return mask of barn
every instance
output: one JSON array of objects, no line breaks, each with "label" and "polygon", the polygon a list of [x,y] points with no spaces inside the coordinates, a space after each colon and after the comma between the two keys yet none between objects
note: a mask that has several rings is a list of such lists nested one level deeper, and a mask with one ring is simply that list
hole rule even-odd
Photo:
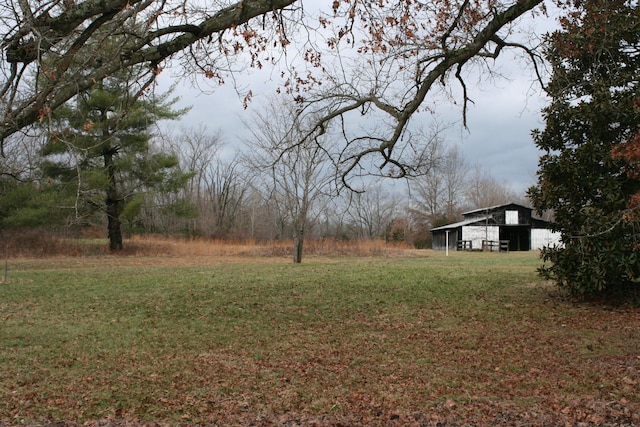
[{"label": "barn", "polygon": [[532,215],[532,208],[517,204],[512,203],[478,209],[463,213],[462,221],[432,229],[433,243],[431,247],[435,250],[444,250],[448,242],[449,250],[473,250],[518,251],[538,250],[545,246],[551,246],[559,243],[560,234],[549,229],[548,222]]}]

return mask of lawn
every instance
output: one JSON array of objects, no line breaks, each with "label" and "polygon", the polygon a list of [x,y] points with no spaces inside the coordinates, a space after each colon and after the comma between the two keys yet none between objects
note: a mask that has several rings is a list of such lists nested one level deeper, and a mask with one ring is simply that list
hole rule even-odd
[{"label": "lawn", "polygon": [[636,307],[609,307],[571,301],[535,275],[540,261],[535,253],[445,253],[413,251],[403,255],[367,257],[310,257],[297,266],[287,258],[249,256],[169,257],[73,257],[9,260],[8,283],[0,283],[0,425],[64,423],[74,425],[189,424],[222,425],[344,425],[471,426],[596,425],[640,425],[640,310]]}]

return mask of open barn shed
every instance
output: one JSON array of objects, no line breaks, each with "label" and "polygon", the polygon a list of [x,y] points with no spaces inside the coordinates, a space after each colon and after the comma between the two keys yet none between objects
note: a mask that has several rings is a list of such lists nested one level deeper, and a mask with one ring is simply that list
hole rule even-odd
[{"label": "open barn shed", "polygon": [[432,249],[437,250],[445,250],[448,241],[449,250],[486,250],[519,251],[538,250],[545,246],[551,246],[559,243],[560,234],[551,230],[547,221],[533,216],[531,208],[519,204],[512,203],[478,209],[463,213],[462,221],[432,229],[433,240]]}]

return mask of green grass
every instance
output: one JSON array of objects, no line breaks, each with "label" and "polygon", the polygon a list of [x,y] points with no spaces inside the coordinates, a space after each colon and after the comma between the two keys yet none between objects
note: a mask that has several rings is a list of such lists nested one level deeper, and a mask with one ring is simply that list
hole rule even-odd
[{"label": "green grass", "polygon": [[0,284],[0,420],[14,423],[62,420],[84,421],[106,418],[227,424],[232,420],[256,420],[281,414],[322,414],[444,412],[456,401],[455,419],[468,420],[499,405],[524,410],[566,407],[581,401],[618,401],[637,409],[639,392],[637,378],[640,317],[637,308],[611,309],[567,302],[534,273],[540,261],[534,253],[455,253],[448,257],[427,250],[424,257],[309,259],[299,266],[279,259],[235,259],[124,258],[112,257],[9,261],[9,283]]}]

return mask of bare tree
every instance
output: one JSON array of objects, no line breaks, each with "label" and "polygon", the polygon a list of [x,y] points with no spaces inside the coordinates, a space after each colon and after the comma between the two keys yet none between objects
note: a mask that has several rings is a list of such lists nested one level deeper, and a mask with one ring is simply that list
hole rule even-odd
[{"label": "bare tree", "polygon": [[187,197],[195,204],[200,206],[204,196],[204,190],[211,179],[210,175],[210,171],[213,165],[219,157],[223,142],[222,138],[219,132],[210,133],[205,126],[202,125],[196,128],[181,130],[177,135],[173,134],[167,135],[164,139],[166,144],[170,145],[169,150],[175,153],[179,157],[181,167],[186,171],[190,171],[194,173],[194,177],[189,182],[186,189]]},{"label": "bare tree", "polygon": [[441,214],[442,208],[442,201],[445,190],[445,181],[443,174],[446,153],[444,151],[444,142],[440,139],[435,139],[431,145],[431,154],[432,164],[428,171],[422,175],[412,180],[412,188],[415,195],[414,200],[415,205],[414,209],[418,212],[420,217],[426,218],[429,223],[433,222],[437,216]]},{"label": "bare tree", "polygon": [[211,209],[211,215],[214,220],[214,232],[211,236],[218,237],[228,237],[234,230],[238,231],[242,225],[244,203],[250,188],[250,179],[247,172],[242,169],[238,154],[234,157],[226,160],[222,159],[218,159],[211,171],[211,181],[206,185],[209,205]]},{"label": "bare tree", "polygon": [[348,203],[346,196],[351,196],[351,193],[343,193],[342,195],[338,195],[323,202],[322,207],[316,219],[317,225],[315,229],[317,236],[323,239],[344,240],[348,240],[351,236],[349,232]]},{"label": "bare tree", "polygon": [[303,244],[310,218],[319,202],[329,195],[331,185],[334,179],[333,171],[328,166],[325,155],[326,144],[314,138],[308,138],[305,123],[299,122],[295,110],[295,105],[286,103],[281,99],[274,101],[261,112],[256,113],[251,125],[252,139],[248,142],[252,151],[248,159],[251,165],[257,172],[261,172],[260,180],[265,197],[277,205],[282,228],[286,225],[291,226],[294,243],[294,262],[300,263],[302,259]]},{"label": "bare tree", "polygon": [[512,202],[522,202],[524,197],[518,194],[510,187],[506,184],[500,182],[493,176],[489,170],[476,165],[472,170],[467,180],[466,187],[466,201],[468,209],[476,209],[504,204]]},{"label": "bare tree", "polygon": [[430,227],[434,225],[439,218],[445,218],[450,221],[455,218],[464,202],[462,193],[466,185],[467,168],[465,159],[457,146],[446,148],[442,140],[438,139],[432,143],[431,166],[427,173],[412,180],[412,188],[414,195],[413,217],[418,217]]},{"label": "bare tree", "polygon": [[444,159],[444,163],[442,167],[442,171],[444,182],[444,209],[446,217],[450,219],[454,218],[457,214],[461,205],[461,201],[466,184],[466,180],[468,176],[468,168],[467,163],[458,146],[453,146],[448,149]]},{"label": "bare tree", "polygon": [[204,125],[193,129],[184,129],[176,135],[169,134],[164,137],[165,145],[169,145],[168,151],[174,152],[179,157],[181,168],[186,171],[193,173],[193,177],[187,184],[185,191],[185,199],[197,207],[198,215],[192,219],[189,229],[190,232],[220,238],[227,237],[234,233],[240,233],[243,219],[243,204],[250,188],[250,181],[243,170],[237,153],[223,157],[223,138],[219,132],[210,133]]},{"label": "bare tree", "polygon": [[282,237],[285,232],[284,230],[286,222],[284,213],[279,212],[279,205],[265,193],[265,182],[261,182],[254,174],[249,182],[249,188],[245,197],[243,208],[244,216],[243,224],[246,236],[252,239],[264,241],[272,241]]},{"label": "bare tree", "polygon": [[359,238],[373,239],[382,237],[386,237],[398,212],[399,201],[400,196],[391,194],[385,190],[379,184],[371,186],[362,192],[354,193],[351,196],[351,202],[348,211],[349,216],[354,235]]}]

